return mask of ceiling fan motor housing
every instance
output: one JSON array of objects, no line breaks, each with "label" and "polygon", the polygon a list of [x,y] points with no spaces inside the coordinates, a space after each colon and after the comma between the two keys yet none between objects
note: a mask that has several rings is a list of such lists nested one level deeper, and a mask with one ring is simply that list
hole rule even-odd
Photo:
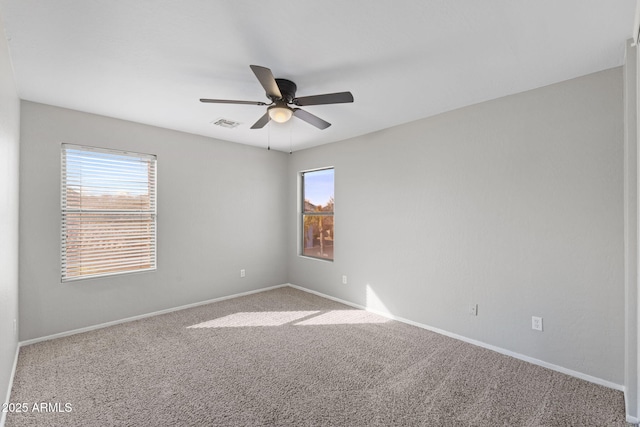
[{"label": "ceiling fan motor housing", "polygon": [[277,85],[280,90],[282,96],[282,100],[288,104],[292,103],[295,98],[295,94],[297,89],[297,87],[295,83],[287,79],[275,78]]}]

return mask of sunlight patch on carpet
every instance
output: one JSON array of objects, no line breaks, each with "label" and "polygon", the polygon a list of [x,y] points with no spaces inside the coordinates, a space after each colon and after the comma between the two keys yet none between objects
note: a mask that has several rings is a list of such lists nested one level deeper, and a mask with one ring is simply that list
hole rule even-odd
[{"label": "sunlight patch on carpet", "polygon": [[265,312],[243,312],[235,313],[187,327],[190,328],[212,328],[237,327],[280,326],[303,318],[312,315],[319,313],[319,311],[269,311]]},{"label": "sunlight patch on carpet", "polygon": [[304,326],[315,325],[328,325],[351,324],[364,324],[385,323],[390,320],[381,316],[362,310],[333,310],[304,320],[295,324]]},{"label": "sunlight patch on carpet", "polygon": [[366,324],[385,323],[389,321],[388,319],[363,310],[334,310],[330,311],[278,311],[256,312],[241,312],[214,319],[187,327],[191,329],[212,328],[245,327],[266,327],[281,326],[287,324],[293,324],[297,326],[309,326],[351,324]]}]

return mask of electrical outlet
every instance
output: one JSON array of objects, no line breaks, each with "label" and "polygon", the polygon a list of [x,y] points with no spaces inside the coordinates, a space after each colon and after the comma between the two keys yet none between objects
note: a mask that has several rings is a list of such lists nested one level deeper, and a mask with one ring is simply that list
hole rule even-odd
[{"label": "electrical outlet", "polygon": [[470,304],[469,307],[469,314],[473,316],[477,316],[478,312],[478,305],[476,304]]},{"label": "electrical outlet", "polygon": [[345,284],[346,286],[347,282],[347,277],[348,276],[344,275],[342,277],[342,284]]},{"label": "electrical outlet", "polygon": [[535,330],[539,331],[543,331],[543,318],[534,316],[532,316],[532,329]]},{"label": "electrical outlet", "polygon": [[240,272],[240,277],[243,278],[247,275],[246,274],[245,269],[241,269]]}]

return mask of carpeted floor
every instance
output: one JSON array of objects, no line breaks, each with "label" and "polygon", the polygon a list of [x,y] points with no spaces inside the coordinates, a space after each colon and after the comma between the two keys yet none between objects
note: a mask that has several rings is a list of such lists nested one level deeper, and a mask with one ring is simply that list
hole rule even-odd
[{"label": "carpeted floor", "polygon": [[27,412],[8,413],[6,426],[387,426],[626,426],[622,393],[399,322],[389,320],[311,294],[286,287],[32,345],[21,348],[10,402],[26,404]]}]

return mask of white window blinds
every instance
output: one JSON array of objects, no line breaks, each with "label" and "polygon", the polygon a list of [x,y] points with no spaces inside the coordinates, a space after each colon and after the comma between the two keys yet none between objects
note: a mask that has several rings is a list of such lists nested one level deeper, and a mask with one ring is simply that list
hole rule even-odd
[{"label": "white window blinds", "polygon": [[63,281],[156,269],[156,156],[62,144],[62,185],[61,272]]}]

